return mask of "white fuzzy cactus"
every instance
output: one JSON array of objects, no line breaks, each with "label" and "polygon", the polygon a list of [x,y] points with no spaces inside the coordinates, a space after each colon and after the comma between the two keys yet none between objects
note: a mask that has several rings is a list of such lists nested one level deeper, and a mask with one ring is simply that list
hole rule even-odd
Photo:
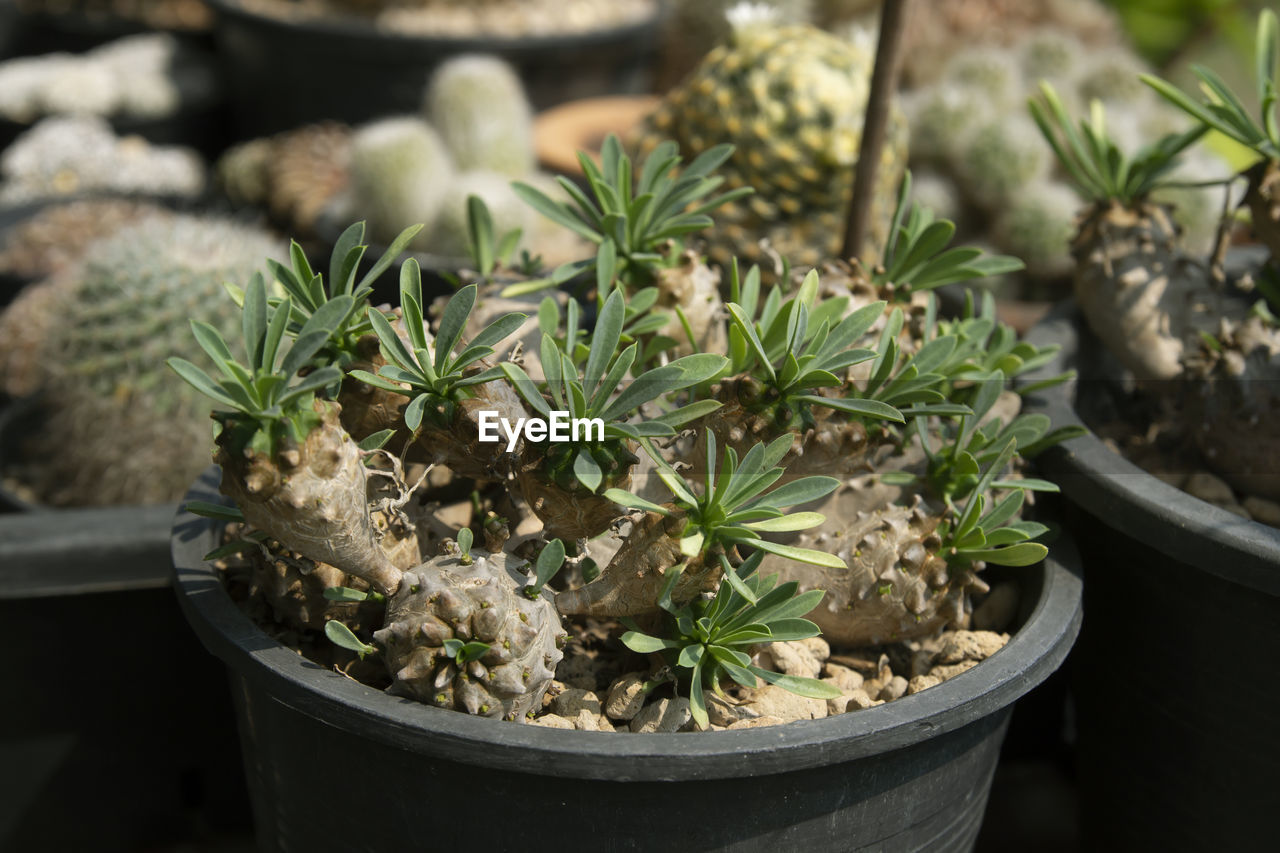
[{"label": "white fuzzy cactus", "polygon": [[1082,202],[1078,194],[1067,185],[1057,181],[1039,180],[1027,185],[1022,193],[996,216],[993,229],[1002,248],[1024,261],[1033,275],[1056,276],[1065,275],[1071,271],[1073,263],[1068,247],[1075,228],[1075,221]]},{"label": "white fuzzy cactus", "polygon": [[416,223],[426,225],[414,245],[421,249],[424,245],[423,233],[429,233],[438,216],[454,166],[440,135],[431,127],[417,117],[408,116],[379,120],[358,129],[353,138],[350,167],[350,201],[353,208],[366,214],[374,239],[389,242],[404,228]]},{"label": "white fuzzy cactus", "polygon": [[453,159],[461,170],[486,170],[520,178],[535,169],[535,157],[533,147],[532,110],[519,77],[511,66],[497,57],[467,54],[444,63],[434,75],[426,96],[426,113],[431,124],[438,129]]},{"label": "white fuzzy cactus", "polygon": [[1019,114],[991,120],[974,130],[955,157],[954,168],[957,179],[970,197],[990,211],[999,209],[1017,197],[1029,183],[1047,173],[1050,165],[1050,153],[1033,122]]}]

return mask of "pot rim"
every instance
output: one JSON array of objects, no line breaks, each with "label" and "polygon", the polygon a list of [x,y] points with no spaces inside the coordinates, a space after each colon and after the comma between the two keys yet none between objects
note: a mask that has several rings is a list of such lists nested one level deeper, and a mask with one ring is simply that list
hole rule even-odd
[{"label": "pot rim", "polygon": [[1049,676],[1064,660],[1079,630],[1082,614],[1078,556],[1073,543],[1062,537],[1049,560],[1030,570],[1038,572],[1029,585],[1040,592],[1028,618],[1004,648],[978,666],[918,694],[858,712],[771,727],[703,733],[628,735],[558,730],[476,717],[392,696],[310,662],[268,636],[245,615],[225,591],[214,569],[201,556],[216,545],[221,523],[185,512],[187,501],[227,502],[217,491],[218,466],[211,466],[188,493],[174,520],[172,543],[174,586],[184,612],[204,644],[239,676],[262,683],[276,700],[317,719],[407,751],[500,770],[613,781],[705,780],[770,774],[845,762],[912,746],[1002,710]]},{"label": "pot rim", "polygon": [[[1088,433],[1045,451],[1037,461],[1074,503],[1117,531],[1136,538],[1169,557],[1196,566],[1220,578],[1273,595],[1280,595],[1280,529],[1249,520],[1195,497],[1150,474],[1112,450],[1090,429]],[[1062,347],[1050,362],[1019,381],[1028,383],[1054,376],[1077,366],[1084,320],[1073,301],[1065,300],[1028,334],[1025,340],[1037,346],[1056,345]],[[1075,409],[1079,379],[1028,394],[1023,411],[1047,414],[1054,426],[1079,425],[1088,428]]]},{"label": "pot rim", "polygon": [[437,46],[453,52],[498,52],[504,55],[606,45],[641,36],[655,29],[662,16],[662,3],[656,3],[654,13],[635,22],[568,35],[514,36],[481,35],[462,37],[414,34],[379,29],[355,16],[302,18],[295,19],[279,18],[247,9],[236,0],[205,0],[217,13],[216,30],[223,17],[234,18],[268,30],[287,33],[305,33],[328,38],[340,38],[377,44],[417,45],[426,48]]}]

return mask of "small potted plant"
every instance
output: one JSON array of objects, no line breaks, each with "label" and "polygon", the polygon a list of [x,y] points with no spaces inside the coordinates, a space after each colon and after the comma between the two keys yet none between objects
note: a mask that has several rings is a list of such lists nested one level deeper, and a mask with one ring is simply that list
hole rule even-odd
[{"label": "small potted plant", "polygon": [[[1007,382],[1051,358],[994,321],[990,299],[954,321],[938,317],[929,288],[982,275],[979,250],[947,247],[955,226],[899,199],[884,267],[869,275],[853,264],[838,277],[729,271],[723,312],[714,273],[683,242],[709,223],[715,169],[731,152],[713,148],[682,171],[672,143],[635,166],[611,139],[598,166],[583,158],[590,187],[559,203],[527,186],[517,190],[542,213],[594,243],[596,254],[561,271],[595,279],[589,301],[543,299],[530,347],[501,349],[528,317],[483,309],[484,292],[471,283],[430,312],[415,261],[402,264],[399,310],[368,306],[370,287],[392,256],[360,278],[363,226],[351,226],[320,273],[296,245],[289,265],[271,264],[278,294],[259,277],[235,295],[243,310],[240,346],[202,323],[192,327],[214,371],[174,358],[172,368],[215,402],[219,469],[198,482],[173,528],[177,593],[198,635],[232,670],[262,845],[413,844],[424,803],[447,820],[434,830],[442,843],[511,843],[513,827],[485,818],[493,798],[518,798],[565,828],[552,844],[581,848],[631,838],[643,847],[814,842],[825,847],[972,843],[1011,701],[1051,672],[1066,654],[1080,616],[1069,542],[1047,560],[1043,525],[1020,516],[1028,495],[1054,486],[1022,475],[1016,459],[1065,438],[1043,415],[1024,415]],[[315,821],[314,778],[341,779],[355,797],[380,789],[378,817],[345,825]],[[993,616],[985,567],[1010,567],[1003,616]],[[492,270],[500,235],[473,227],[473,252]],[[664,286],[707,278],[666,304]],[[797,804],[778,812],[779,790]],[[674,808],[696,796],[704,809]]]},{"label": "small potted plant", "polygon": [[[1266,11],[1259,17],[1256,64],[1257,110],[1246,105],[1210,69],[1196,68],[1207,100],[1202,102],[1151,76],[1142,79],[1195,120],[1190,129],[1125,154],[1108,133],[1100,105],[1077,125],[1048,87],[1032,113],[1064,167],[1090,201],[1071,246],[1075,262],[1075,306],[1065,306],[1028,337],[1033,344],[1061,346],[1047,372],[1078,366],[1081,381],[1039,392],[1032,407],[1062,423],[1089,423],[1097,430],[1054,449],[1040,463],[1065,493],[1068,522],[1084,545],[1088,620],[1076,655],[1085,836],[1096,843],[1249,847],[1267,843],[1271,830],[1255,806],[1280,752],[1274,739],[1253,737],[1273,701],[1264,688],[1234,691],[1207,704],[1185,704],[1178,683],[1186,672],[1210,666],[1225,683],[1248,684],[1280,638],[1280,517],[1275,500],[1280,490],[1280,435],[1274,386],[1280,364],[1280,338],[1275,319],[1277,231],[1276,180],[1280,151],[1276,120],[1278,38],[1275,14]],[[1212,129],[1255,151],[1259,160],[1241,175],[1258,247],[1229,247],[1230,223],[1224,221],[1214,255],[1201,259],[1183,249],[1168,209],[1150,198],[1172,170],[1175,158]],[[1138,673],[1123,673],[1113,664],[1118,650],[1145,662]],[[1162,636],[1176,624],[1183,655],[1164,655]],[[1239,654],[1220,656],[1214,651],[1224,636],[1240,639]]]},{"label": "small potted plant", "polygon": [[433,70],[444,60],[462,54],[491,54],[512,63],[524,81],[534,106],[540,109],[578,97],[645,90],[656,45],[660,7],[654,0],[628,0],[605,4],[570,0],[569,4],[537,0],[487,0],[477,3],[443,0],[400,3],[347,0],[302,3],[211,0],[217,15],[215,34],[225,66],[241,135],[252,136],[284,131],[309,122],[332,119],[353,123],[418,110],[422,91]]}]

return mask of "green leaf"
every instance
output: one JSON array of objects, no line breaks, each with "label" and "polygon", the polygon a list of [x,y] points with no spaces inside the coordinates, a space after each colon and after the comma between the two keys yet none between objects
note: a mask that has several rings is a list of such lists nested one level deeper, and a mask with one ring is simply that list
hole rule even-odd
[{"label": "green leaf", "polygon": [[767,670],[751,665],[748,670],[768,683],[781,687],[789,692],[808,698],[819,699],[835,699],[843,695],[841,690],[834,685],[816,679],[785,675]]},{"label": "green leaf", "polygon": [[267,327],[267,301],[264,282],[260,275],[255,275],[251,279],[245,294],[245,302],[242,314],[242,329],[247,356],[247,362],[250,366],[261,364],[261,353]]},{"label": "green leaf", "polygon": [[647,512],[655,512],[665,516],[672,516],[672,511],[667,508],[642,498],[628,491],[616,488],[610,488],[605,491],[603,496],[617,504],[625,507],[643,510]]},{"label": "green leaf", "polygon": [[527,204],[543,216],[585,238],[594,243],[601,243],[601,237],[597,232],[571,213],[563,206],[532,186],[517,181],[511,184],[513,191]]},{"label": "green leaf", "polygon": [[552,539],[540,552],[535,563],[535,588],[540,590],[551,580],[564,564],[566,550],[563,542],[559,539]]},{"label": "green leaf", "polygon": [[471,549],[474,543],[474,532],[468,527],[463,527],[458,532],[456,540],[461,555],[465,560],[471,558]]},{"label": "green leaf", "polygon": [[185,381],[201,393],[211,398],[216,402],[233,409],[244,410],[243,405],[235,401],[223,390],[201,369],[187,360],[176,357],[171,357],[166,360],[166,364]]},{"label": "green leaf", "polygon": [[385,252],[362,279],[357,287],[357,291],[370,288],[377,279],[394,261],[405,249],[413,238],[424,226],[420,224],[415,224],[404,229],[392,242]]},{"label": "green leaf", "polygon": [[821,406],[834,409],[858,416],[887,420],[899,423],[904,423],[905,419],[902,413],[896,408],[880,401],[876,400],[849,398],[831,398],[814,395],[800,395],[798,399],[816,406]]},{"label": "green leaf", "polygon": [[495,265],[494,248],[495,243],[493,221],[487,206],[481,197],[470,193],[466,199],[468,234],[468,246],[472,259],[481,275],[487,277],[492,271]]},{"label": "green leaf", "polygon": [[362,244],[364,238],[365,224],[361,221],[348,226],[338,238],[331,256],[329,276],[330,289],[334,294],[351,293],[354,280],[354,272],[364,251]]},{"label": "green leaf", "polygon": [[781,532],[792,532],[808,529],[820,525],[825,521],[825,517],[821,513],[811,512],[797,512],[776,518],[747,523],[745,526],[757,531],[774,533]]},{"label": "green leaf", "polygon": [[356,652],[361,659],[378,651],[378,647],[362,642],[343,622],[331,618],[325,625],[324,633],[329,640],[340,647]]},{"label": "green leaf", "polygon": [[847,564],[836,555],[814,550],[776,543],[766,540],[750,540],[749,544],[753,547],[790,559],[807,564],[839,569],[848,569]]},{"label": "green leaf", "polygon": [[369,598],[369,593],[364,591],[357,590],[349,587],[337,586],[323,589],[323,598],[330,601],[343,602],[363,602]]},{"label": "green leaf", "polygon": [[728,303],[727,308],[736,327],[742,335],[751,349],[760,365],[766,372],[771,380],[776,380],[777,376],[765,349],[756,332],[754,325],[741,307],[733,303]]},{"label": "green leaf", "polygon": [[597,387],[620,341],[625,315],[625,304],[620,290],[614,290],[601,308],[593,334],[588,358],[584,372],[583,384],[588,393],[592,393]]},{"label": "green leaf", "polygon": [[190,501],[184,505],[185,511],[197,516],[232,522],[244,522],[243,512],[236,507],[202,501]]},{"label": "green leaf", "polygon": [[603,473],[599,465],[589,452],[583,450],[577,452],[574,459],[573,468],[576,479],[593,494],[599,487],[603,481]]},{"label": "green leaf", "polygon": [[981,560],[990,564],[1014,567],[1028,566],[1040,562],[1047,555],[1048,550],[1045,546],[1038,543],[1023,542],[1019,544],[993,549],[965,552],[964,556],[973,560]]},{"label": "green leaf", "polygon": [[471,284],[461,289],[448,300],[441,319],[435,343],[434,366],[437,374],[443,374],[446,362],[459,340],[476,301],[478,290],[477,285]]},{"label": "green leaf", "polygon": [[627,631],[622,635],[621,640],[626,647],[635,652],[645,654],[659,652],[667,648],[674,648],[677,644],[671,641],[661,639],[636,631]]},{"label": "green leaf", "polygon": [[835,478],[823,476],[808,476],[786,483],[755,501],[749,503],[743,507],[773,507],[781,509],[790,506],[806,503],[827,496],[839,488],[841,481]]}]

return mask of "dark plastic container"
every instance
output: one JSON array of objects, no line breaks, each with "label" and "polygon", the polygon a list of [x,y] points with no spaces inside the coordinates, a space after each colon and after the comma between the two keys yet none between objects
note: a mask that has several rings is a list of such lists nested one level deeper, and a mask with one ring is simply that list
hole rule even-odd
[{"label": "dark plastic container", "polygon": [[[1037,464],[1063,490],[1065,521],[1080,546],[1085,570],[1085,623],[1071,660],[1078,714],[1079,779],[1084,850],[1270,850],[1275,844],[1275,815],[1280,803],[1280,729],[1276,725],[1280,685],[1274,677],[1276,652],[1280,649],[1280,530],[1246,520],[1176,489],[1117,455],[1091,433],[1043,454]],[[1079,381],[1033,394],[1025,410],[1048,413],[1055,425],[1082,423],[1080,414],[1106,393],[1108,369],[1099,345],[1069,305],[1060,306],[1027,337],[1037,346],[1061,345],[1057,360],[1041,371],[1048,376],[1074,366],[1080,373]]]},{"label": "dark plastic container", "polygon": [[194,849],[217,839],[247,836],[252,831],[243,813],[249,803],[236,753],[236,734],[218,666],[203,653],[172,600],[166,535],[173,517],[169,506],[146,509],[99,509],[0,515],[0,643],[7,650],[0,724],[0,851],[121,851]]},{"label": "dark plastic container", "polygon": [[[229,665],[261,849],[268,850],[526,849],[531,850],[968,850],[977,834],[1012,702],[1047,677],[1065,658],[1080,623],[1080,587],[1071,543],[1060,540],[1050,561],[1025,571],[1022,625],[1006,648],[978,667],[927,691],[879,707],[828,719],[733,732],[635,735],[561,731],[478,718],[398,699],[313,664],[268,637],[235,606],[202,555],[218,543],[219,524],[181,512],[172,531],[176,586],[184,611],[207,648]],[[218,500],[214,468],[188,493],[187,500]],[[334,798],[354,810],[334,817]]]},{"label": "dark plastic container", "polygon": [[248,11],[233,0],[210,0],[218,15],[216,35],[241,137],[263,136],[327,118],[353,124],[388,115],[419,112],[430,73],[442,62],[459,54],[482,53],[499,56],[514,65],[536,110],[591,95],[645,92],[658,42],[659,16],[631,25],[578,35],[520,38],[453,38],[414,36],[381,31],[355,17],[289,21]]}]

